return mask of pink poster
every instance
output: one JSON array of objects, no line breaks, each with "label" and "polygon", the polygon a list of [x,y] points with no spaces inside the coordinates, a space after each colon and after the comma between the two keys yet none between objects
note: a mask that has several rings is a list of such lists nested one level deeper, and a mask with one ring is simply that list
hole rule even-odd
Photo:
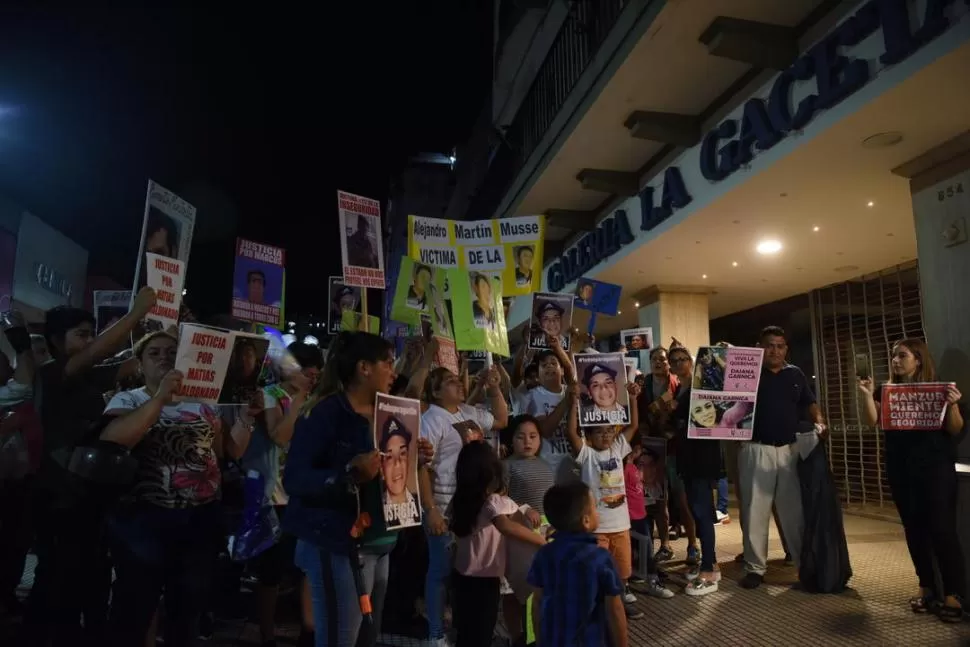
[{"label": "pink poster", "polygon": [[763,358],[763,348],[713,346],[699,348],[695,365],[689,415],[688,438],[734,440],[750,440],[752,436],[757,394]]}]

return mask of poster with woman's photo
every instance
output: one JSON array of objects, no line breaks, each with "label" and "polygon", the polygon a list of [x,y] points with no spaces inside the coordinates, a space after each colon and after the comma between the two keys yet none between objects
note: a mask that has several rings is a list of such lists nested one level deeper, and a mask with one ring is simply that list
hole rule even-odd
[{"label": "poster with woman's photo", "polygon": [[702,439],[739,440],[751,440],[764,349],[727,346],[707,346],[699,348],[695,365],[688,420],[688,437]]},{"label": "poster with woman's photo", "polygon": [[385,289],[384,261],[380,241],[381,224],[380,217],[380,203],[376,200],[338,190],[338,215],[344,280],[345,284],[358,287]]},{"label": "poster with woman's photo", "polygon": [[329,334],[335,334],[341,331],[343,312],[359,312],[360,306],[360,288],[345,285],[341,276],[329,276],[329,299],[328,330]]},{"label": "poster with woman's photo", "polygon": [[128,313],[131,300],[131,290],[95,290],[93,294],[94,313],[96,324],[96,334],[99,335],[119,321]]},{"label": "poster with woman's photo", "polygon": [[196,215],[196,208],[167,189],[149,180],[143,219],[143,225],[135,269],[135,281],[130,308],[139,289],[147,284],[147,253],[153,253],[165,257],[182,261],[183,271],[187,269]]},{"label": "poster with woman's photo", "polygon": [[253,399],[260,387],[258,381],[270,341],[259,335],[192,324],[181,324],[180,329],[175,368],[183,374],[182,386],[174,399],[200,402],[215,405],[246,405]]},{"label": "poster with woman's photo", "polygon": [[626,367],[622,353],[605,353],[601,354],[580,354],[572,356],[580,385],[580,397],[577,404],[579,411],[579,426],[627,425],[630,421],[630,409],[629,394],[626,388]]},{"label": "poster with woman's photo", "polygon": [[653,332],[652,327],[642,327],[638,328],[621,330],[621,345],[625,347],[627,352],[648,351],[653,348]]},{"label": "poster with woman's photo", "polygon": [[636,460],[636,465],[639,470],[644,486],[645,504],[650,505],[667,500],[666,475],[666,456],[667,440],[662,437],[642,437],[642,449],[640,455]]},{"label": "poster with woman's photo", "polygon": [[392,300],[391,313],[391,320],[412,325],[421,321],[421,315],[430,315],[437,289],[434,284],[434,270],[429,266],[415,261],[405,256],[401,258],[400,269]]},{"label": "poster with woman's photo", "polygon": [[378,393],[376,402],[374,420],[374,443],[381,457],[382,506],[385,525],[388,530],[397,530],[421,525],[421,508],[418,504],[418,474],[417,463],[418,455],[417,442],[420,432],[420,419],[421,409],[419,400],[396,397]]},{"label": "poster with woman's photo", "polygon": [[456,269],[447,269],[440,272],[436,278],[443,292],[443,282],[448,281],[451,296],[453,332],[458,350],[476,350],[492,352],[506,357],[510,355],[506,325],[502,300],[502,283],[500,277]]},{"label": "poster with woman's photo", "polygon": [[570,351],[570,336],[569,331],[572,324],[573,302],[573,295],[564,294],[537,293],[533,294],[533,304],[528,341],[528,349],[549,349],[549,338],[558,337],[563,351]]}]

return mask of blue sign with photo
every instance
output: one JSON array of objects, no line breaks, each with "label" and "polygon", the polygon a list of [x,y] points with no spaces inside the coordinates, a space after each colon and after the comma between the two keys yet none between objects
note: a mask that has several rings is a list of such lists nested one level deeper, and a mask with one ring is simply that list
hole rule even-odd
[{"label": "blue sign with photo", "polygon": [[616,316],[618,311],[621,292],[621,286],[586,278],[580,278],[577,283],[574,304],[575,308],[583,309],[598,314]]}]

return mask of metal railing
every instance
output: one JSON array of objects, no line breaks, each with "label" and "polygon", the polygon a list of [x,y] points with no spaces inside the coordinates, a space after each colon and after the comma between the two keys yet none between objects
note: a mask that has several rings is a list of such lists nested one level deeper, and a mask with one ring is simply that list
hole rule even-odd
[{"label": "metal railing", "polygon": [[483,183],[468,209],[468,219],[487,219],[493,217],[495,209],[522,168],[539,144],[568,98],[576,83],[611,31],[629,0],[572,0],[569,13],[549,51],[519,109],[504,135],[504,140],[496,153]]}]

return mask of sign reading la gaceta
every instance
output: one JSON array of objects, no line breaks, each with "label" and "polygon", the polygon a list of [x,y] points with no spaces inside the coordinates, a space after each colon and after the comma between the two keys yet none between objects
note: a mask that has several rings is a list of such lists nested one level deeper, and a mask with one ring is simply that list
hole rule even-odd
[{"label": "sign reading la gaceta", "polygon": [[[880,69],[900,63],[937,38],[964,15],[970,0],[870,0],[797,59],[789,68],[779,74],[761,96],[753,97],[744,103],[739,115],[724,120],[704,136],[697,153],[700,175],[711,183],[720,182],[750,163],[758,151],[767,151],[792,134],[803,129],[821,112],[832,108],[858,91],[877,75]],[[625,209],[618,209],[550,266],[547,273],[547,291],[558,291],[635,239],[627,220]],[[640,231],[652,231],[693,200],[679,166],[670,166],[664,172],[658,187],[648,185],[639,193]],[[878,55],[874,60],[848,55],[851,50],[877,33],[881,36]],[[807,83],[813,91],[796,93],[796,89]]]},{"label": "sign reading la gaceta", "polygon": [[13,297],[24,304],[43,310],[62,305],[82,306],[86,277],[88,255],[87,251],[62,234],[31,214],[24,212],[18,228],[16,257],[14,271]]}]

